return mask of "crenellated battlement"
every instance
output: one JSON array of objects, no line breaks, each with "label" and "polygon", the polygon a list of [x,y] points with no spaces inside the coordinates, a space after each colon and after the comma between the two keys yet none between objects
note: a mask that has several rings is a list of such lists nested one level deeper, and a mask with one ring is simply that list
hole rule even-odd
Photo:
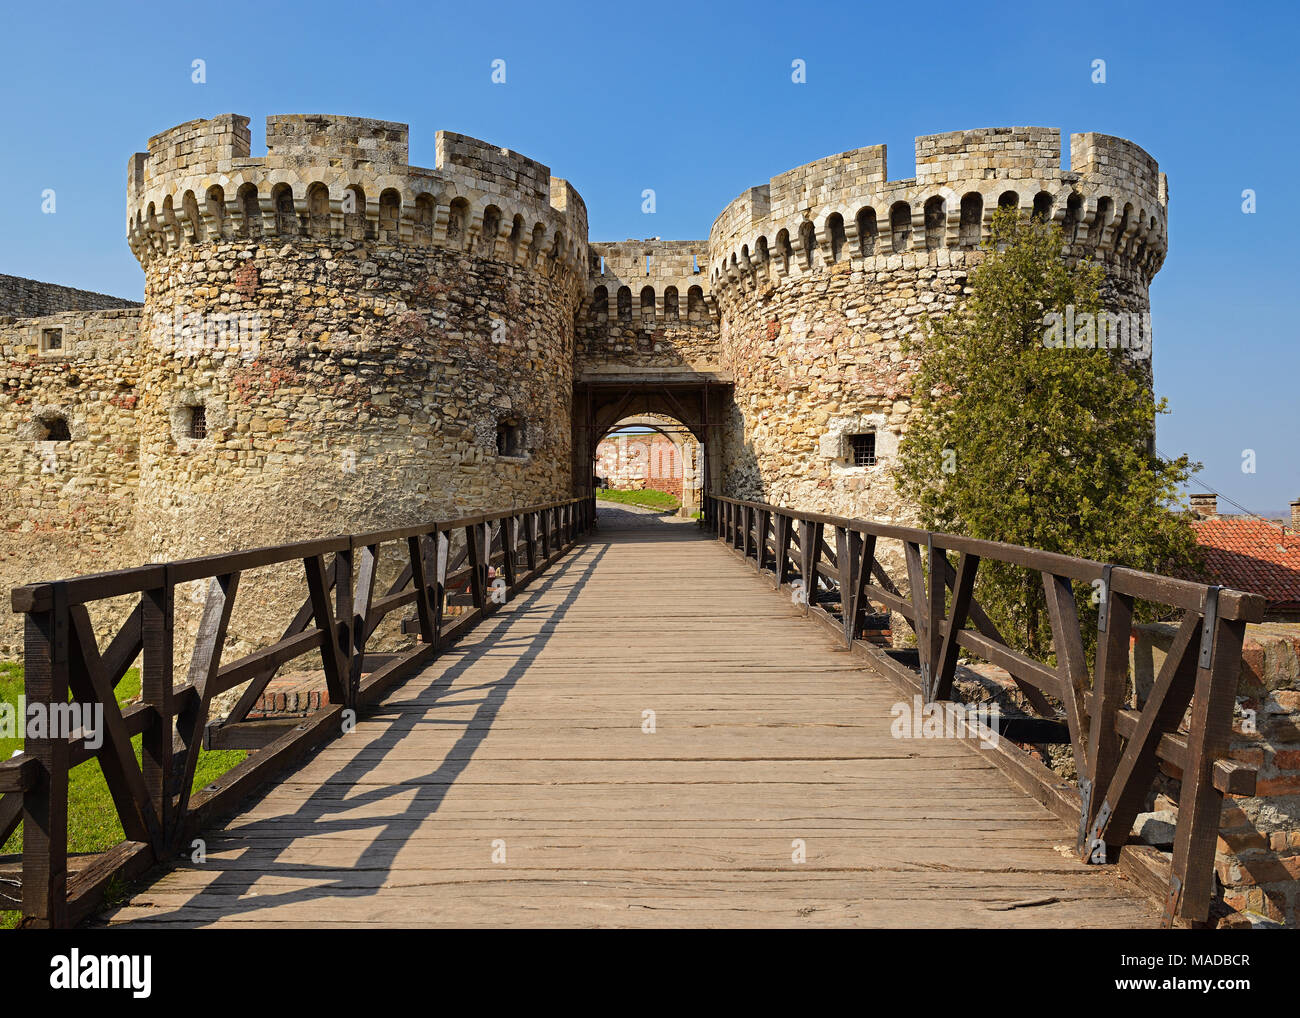
[{"label": "crenellated battlement", "polygon": [[147,152],[135,154],[129,162],[127,240],[142,265],[181,248],[215,240],[284,242],[339,241],[448,248],[563,278],[567,285],[579,287],[587,272],[587,215],[584,201],[567,181],[552,177],[547,166],[511,151],[451,132],[436,133],[434,168],[410,166],[408,128],[405,124],[361,118],[320,115],[279,115],[266,118],[267,155],[251,157],[247,117],[230,114],[181,124],[150,139]]},{"label": "crenellated battlement", "polygon": [[[33,553],[49,555],[50,520],[70,533],[68,574],[126,564],[102,551],[103,535],[129,535],[142,557],[160,561],[206,554],[211,541],[246,547],[282,543],[303,532],[362,532],[568,495],[590,483],[599,434],[624,414],[667,413],[710,443],[699,465],[710,488],[764,501],[823,506],[828,512],[910,522],[890,472],[912,415],[916,360],[909,342],[930,318],[959,310],[999,205],[1062,223],[1071,253],[1103,263],[1105,306],[1119,315],[1150,312],[1149,281],[1165,257],[1168,187],[1154,160],[1133,142],[1098,134],[1073,134],[1063,168],[1060,131],[1039,127],[991,128],[918,137],[913,178],[891,179],[883,144],[833,154],[779,174],[731,200],[704,239],[589,243],[587,206],[573,186],[536,160],[461,134],[441,131],[412,149],[406,123],[327,115],[268,116],[264,151],[253,152],[249,117],[228,113],[162,130],[127,165],[127,239],[146,273],[143,308],[87,312],[107,297],[11,285],[10,314],[47,316],[0,323],[0,360],[7,358],[10,399],[0,413],[19,454],[6,460],[10,536],[30,531]],[[274,597],[301,603],[298,577]],[[0,625],[0,652],[14,644],[14,630]]]},{"label": "crenellated battlement", "polygon": [[974,252],[988,236],[994,210],[1006,204],[1059,223],[1065,231],[1069,253],[1103,262],[1111,273],[1149,284],[1167,251],[1167,184],[1154,159],[1133,142],[1100,134],[1072,134],[1070,167],[1061,167],[1060,131],[1054,128],[1016,127],[953,132],[916,138],[916,177],[890,182],[884,145],[851,150],[797,167],[741,194],[716,218],[710,233],[709,278],[714,292],[816,273],[838,263],[873,258],[883,267],[947,265],[955,252]]},{"label": "crenellated battlement", "polygon": [[630,239],[616,243],[594,243],[590,245],[586,308],[593,315],[628,322],[638,319],[648,328],[658,324],[690,320],[691,316],[716,316],[706,272],[709,247],[707,241],[667,241],[652,238],[643,240]]}]

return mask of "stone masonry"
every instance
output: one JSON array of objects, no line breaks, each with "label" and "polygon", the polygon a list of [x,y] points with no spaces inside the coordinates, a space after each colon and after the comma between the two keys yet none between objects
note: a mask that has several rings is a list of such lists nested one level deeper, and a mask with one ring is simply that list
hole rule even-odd
[{"label": "stone masonry", "polygon": [[[546,500],[576,491],[573,385],[579,378],[703,377],[734,388],[734,398],[710,413],[725,423],[705,452],[716,491],[836,512],[906,519],[888,473],[908,416],[909,363],[899,345],[924,316],[958,303],[995,207],[1007,203],[1062,223],[1073,255],[1104,263],[1110,304],[1145,311],[1147,286],[1165,254],[1167,187],[1153,160],[1130,142],[1095,134],[1073,135],[1069,170],[1059,167],[1059,132],[1044,128],[999,128],[918,138],[916,178],[889,182],[883,145],[811,162],[741,194],[716,220],[707,240],[588,243],[586,207],[575,189],[534,160],[471,138],[439,131],[432,169],[409,165],[407,125],[340,116],[269,116],[266,155],[252,156],[248,118],[229,114],[164,130],[128,161],[126,239],[145,271],[145,305],[9,279],[0,320],[0,420],[7,445],[0,578],[7,584]],[[0,654],[18,654],[18,619],[0,621]],[[265,588],[270,603],[297,595],[288,573]],[[866,466],[853,460],[853,440],[869,433],[875,456]],[[672,406],[640,410],[671,419]]]}]

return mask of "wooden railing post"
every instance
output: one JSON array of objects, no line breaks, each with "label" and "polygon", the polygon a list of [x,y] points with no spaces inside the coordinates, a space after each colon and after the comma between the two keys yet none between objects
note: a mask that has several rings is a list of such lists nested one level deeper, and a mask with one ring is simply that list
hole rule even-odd
[{"label": "wooden railing post", "polygon": [[505,581],[508,588],[512,588],[516,582],[517,576],[518,517],[512,515],[502,519],[503,568]]},{"label": "wooden railing post", "polygon": [[[350,635],[348,688],[349,706],[355,707],[364,667],[364,655],[368,637],[366,625],[373,599],[379,559],[379,544],[361,546],[359,567],[357,566],[354,592],[349,594],[347,602],[352,613],[348,631]],[[350,572],[355,564],[356,542],[355,537],[350,540],[348,567]]]},{"label": "wooden railing post", "polygon": [[470,581],[471,595],[474,607],[483,610],[486,605],[486,577],[487,563],[484,556],[484,540],[481,531],[486,530],[486,524],[474,524],[464,528],[465,537],[469,554],[468,561],[470,568]]},{"label": "wooden railing post", "polygon": [[914,626],[924,694],[928,696],[931,688],[932,662],[930,654],[930,619],[929,600],[926,595],[925,579],[919,542],[907,541],[903,544],[909,587],[909,593],[914,615]]},{"label": "wooden railing post", "polygon": [[315,555],[302,559],[315,623],[322,633],[321,657],[330,703],[342,704],[346,702],[347,669],[344,667],[337,628],[335,611],[330,601],[328,578],[323,555]]},{"label": "wooden railing post", "polygon": [[37,783],[23,794],[23,873],[22,888],[24,924],[44,928],[59,928],[67,925],[67,827],[69,748],[66,735],[51,724],[56,716],[51,709],[68,702],[69,656],[69,617],[66,586],[62,583],[50,584],[51,607],[26,612],[24,627],[24,675],[25,693],[29,707],[40,705],[47,715],[44,734],[25,740],[25,750],[41,767]]},{"label": "wooden railing post", "polygon": [[789,577],[791,535],[791,519],[785,513],[777,512],[775,528],[774,571],[774,587],[779,590]]},{"label": "wooden railing post", "polygon": [[1089,725],[1088,774],[1080,776],[1081,814],[1076,848],[1086,858],[1087,836],[1095,821],[1098,809],[1115,773],[1121,754],[1120,737],[1116,722],[1117,714],[1124,705],[1129,667],[1129,656],[1134,598],[1109,590],[1109,567],[1105,568],[1099,593],[1098,636],[1094,673],[1092,711]]},{"label": "wooden railing post", "polygon": [[524,528],[525,554],[527,567],[530,572],[537,568],[537,512],[529,512],[524,515]]},{"label": "wooden railing post", "polygon": [[153,716],[142,735],[142,771],[146,790],[167,844],[173,843],[179,824],[172,798],[175,705],[173,699],[174,652],[174,587],[169,566],[164,569],[164,586],[143,592],[141,624],[142,650],[141,701],[152,708]]},{"label": "wooden railing post", "polygon": [[[959,649],[957,641],[965,625],[971,604],[976,572],[980,561],[977,555],[961,553],[953,585],[952,609],[940,634],[937,618],[932,646],[936,647],[932,684],[932,699],[950,699]],[[944,552],[939,551],[942,561],[937,561],[932,565],[931,582],[939,585],[940,591],[947,586],[951,568]],[[940,613],[943,607],[940,598]]]},{"label": "wooden railing post", "polygon": [[938,679],[939,659],[941,651],[942,626],[946,613],[946,571],[949,565],[946,553],[943,548],[934,546],[933,534],[928,534],[927,566],[928,570],[927,631],[929,670],[929,687],[926,698],[932,701]]},{"label": "wooden railing post", "polygon": [[806,615],[816,602],[817,590],[817,561],[820,550],[817,539],[819,535],[816,526],[810,521],[800,519],[800,569],[804,598],[804,609]]},{"label": "wooden railing post", "polygon": [[1239,674],[1245,622],[1216,617],[1217,588],[1211,588],[1207,597],[1207,607],[1191,710],[1186,760],[1183,770],[1173,851],[1171,887],[1163,918],[1168,926],[1174,915],[1195,922],[1207,920],[1213,889],[1213,867],[1220,822],[1223,793],[1214,786],[1212,770],[1216,761],[1227,756],[1230,742],[1234,700]]},{"label": "wooden railing post", "polygon": [[335,582],[336,634],[339,647],[339,659],[342,672],[344,703],[349,707],[355,706],[352,678],[352,651],[354,640],[352,629],[354,617],[353,545],[350,540],[348,546],[335,554],[334,560]]}]

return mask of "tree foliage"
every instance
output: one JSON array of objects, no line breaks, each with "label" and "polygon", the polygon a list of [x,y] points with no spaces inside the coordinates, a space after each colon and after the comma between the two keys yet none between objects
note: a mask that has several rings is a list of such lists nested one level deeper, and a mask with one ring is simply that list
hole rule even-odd
[{"label": "tree foliage", "polygon": [[[946,317],[924,320],[909,428],[901,444],[896,477],[900,492],[918,507],[925,528],[1006,542],[1155,571],[1186,571],[1199,565],[1193,532],[1177,506],[1179,488],[1199,466],[1184,456],[1165,461],[1154,450],[1155,421],[1167,408],[1151,392],[1149,364],[1116,349],[1047,347],[1045,316],[1073,305],[1075,316],[1098,313],[1103,272],[1096,264],[1066,262],[1059,226],[1021,217],[1014,208],[997,210],[983,260],[969,275],[969,299]],[[977,595],[1010,644],[1038,656],[1046,652],[1050,636],[1041,579],[1036,573],[992,562],[981,562]],[[1090,591],[1078,591],[1083,618],[1088,617]]]}]

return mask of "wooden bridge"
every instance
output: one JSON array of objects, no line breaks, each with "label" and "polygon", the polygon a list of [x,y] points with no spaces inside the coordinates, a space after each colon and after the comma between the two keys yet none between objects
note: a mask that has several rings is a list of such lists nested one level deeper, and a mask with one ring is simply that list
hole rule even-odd
[{"label": "wooden bridge", "polygon": [[[1262,608],[1254,596],[1005,545],[710,497],[705,521],[618,529],[586,498],[497,515],[162,565],[17,589],[13,605],[27,614],[27,697],[106,704],[105,746],[92,754],[83,735],[29,741],[26,754],[0,766],[0,829],[24,823],[22,905],[28,925],[69,925],[93,913],[111,877],[144,877],[129,896],[95,921],[127,926],[653,926],[1134,927],[1204,922],[1210,909],[1214,844],[1222,794],[1252,788],[1254,772],[1225,758],[1243,628]],[[899,711],[949,699],[959,650],[1006,667],[1033,709],[996,730],[974,721],[964,737],[895,738]],[[1041,572],[1049,595],[1057,660],[1036,662],[1007,647],[971,594],[981,556]],[[279,642],[229,665],[220,662],[240,573],[275,562],[303,563],[308,597]],[[108,854],[68,861],[66,846],[67,768],[98,755],[128,838]],[[1183,609],[1181,633],[1142,711],[1124,706],[1130,614],[1139,597]],[[309,652],[320,656],[332,704],[301,722],[270,723],[241,720],[279,666]],[[1183,769],[1180,813],[1173,855],[1126,841],[1162,758]],[[171,681],[175,585],[208,576],[210,592],[185,684]],[[187,795],[199,744],[260,746],[210,789]],[[140,598],[136,610],[101,652],[84,605],[122,594]],[[1105,581],[1095,662],[1087,661],[1071,584]],[[384,615],[414,607],[415,646],[394,656],[365,650]],[[1070,744],[1083,781],[1065,781],[1015,744],[1022,739]],[[889,608],[916,631],[915,651],[889,651],[862,637]],[[112,687],[142,654],[143,704],[118,712]],[[375,591],[383,549],[397,546],[407,565],[382,597]],[[251,683],[228,718],[208,719],[214,695]],[[902,550],[906,596],[880,563],[887,542]],[[459,588],[469,589],[465,612],[450,615]],[[143,762],[135,766],[131,735],[143,734]]]}]

